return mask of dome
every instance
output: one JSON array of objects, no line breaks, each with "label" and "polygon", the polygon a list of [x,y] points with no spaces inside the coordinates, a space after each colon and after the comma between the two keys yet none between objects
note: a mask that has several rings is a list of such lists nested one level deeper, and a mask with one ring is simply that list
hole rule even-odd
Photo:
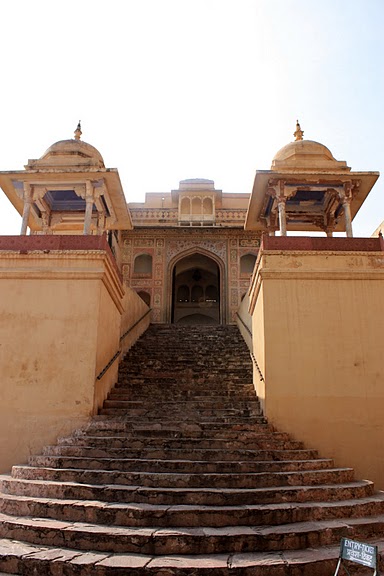
[{"label": "dome", "polygon": [[104,162],[100,153],[96,148],[84,141],[73,139],[57,141],[49,147],[40,159],[54,163],[62,164],[65,160],[65,163],[70,163],[92,165],[100,167],[104,167]]},{"label": "dome", "polygon": [[350,170],[344,161],[340,161],[336,160],[329,149],[324,145],[318,142],[310,140],[306,140],[302,138],[303,133],[297,121],[295,134],[296,140],[288,144],[279,150],[275,155],[272,161],[271,170],[282,171],[286,170],[331,171]]},{"label": "dome", "polygon": [[330,150],[325,146],[315,141],[307,140],[302,140],[298,141],[295,141],[288,144],[279,150],[274,156],[273,161],[277,160],[282,161],[287,160],[293,156],[300,155],[312,155],[316,156],[323,157],[330,160],[335,160]]},{"label": "dome", "polygon": [[69,168],[76,169],[103,169],[105,168],[103,159],[99,151],[93,146],[84,141],[80,140],[81,134],[81,128],[79,123],[75,132],[75,138],[56,142],[50,146],[38,160],[29,160],[26,169],[65,169]]},{"label": "dome", "polygon": [[289,143],[279,150],[273,158],[271,169],[280,171],[285,169],[314,170],[349,170],[345,162],[336,160],[329,149],[324,145],[318,142],[309,140],[300,140]]}]

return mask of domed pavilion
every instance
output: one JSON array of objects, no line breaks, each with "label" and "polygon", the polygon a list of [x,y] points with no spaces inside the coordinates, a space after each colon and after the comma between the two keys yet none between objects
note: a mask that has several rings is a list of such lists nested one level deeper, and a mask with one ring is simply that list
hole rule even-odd
[{"label": "domed pavilion", "polygon": [[244,229],[266,231],[273,236],[279,230],[281,235],[286,235],[287,231],[324,231],[329,237],[336,231],[345,231],[348,237],[352,236],[352,221],[378,177],[377,172],[352,172],[345,162],[336,160],[330,150],[322,144],[315,141],[303,139],[304,133],[298,121],[294,134],[295,140],[279,150],[273,158],[270,170],[257,170]]},{"label": "domed pavilion", "polygon": [[0,176],[0,185],[14,206],[23,217],[21,235],[26,234],[28,226],[33,233],[56,234],[100,234],[112,230],[128,230],[133,228],[117,168],[107,169],[101,154],[95,147],[81,140],[81,127],[79,123],[72,139],[58,141],[51,145],[39,159],[29,160],[24,171],[2,172]]}]

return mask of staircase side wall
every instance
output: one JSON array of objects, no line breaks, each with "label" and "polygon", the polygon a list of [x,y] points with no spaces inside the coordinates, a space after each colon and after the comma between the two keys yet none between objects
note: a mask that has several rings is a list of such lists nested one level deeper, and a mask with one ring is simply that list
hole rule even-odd
[{"label": "staircase side wall", "polygon": [[[109,350],[105,345],[107,337],[117,330],[112,346],[113,350],[119,340],[121,311],[118,306],[123,296],[122,286],[106,252],[96,251],[7,252],[1,251],[0,256],[0,370],[1,376],[0,401],[0,469],[3,473],[13,464],[27,461],[29,455],[40,451],[44,445],[55,442],[58,436],[67,434],[86,422],[94,411],[95,378],[104,359],[109,357]],[[113,316],[106,331],[106,318],[112,311]],[[99,339],[98,332],[105,330],[104,339]]]},{"label": "staircase side wall", "polygon": [[265,350],[265,389],[264,410],[271,424],[290,433],[309,447],[317,448],[323,456],[334,457],[337,465],[355,467],[357,478],[367,478],[375,481],[377,487],[384,489],[384,364],[383,360],[384,276],[384,253],[322,252],[271,252],[265,251],[261,259],[253,280],[252,303],[254,334],[258,326],[264,328],[254,340],[254,353],[259,359]]}]

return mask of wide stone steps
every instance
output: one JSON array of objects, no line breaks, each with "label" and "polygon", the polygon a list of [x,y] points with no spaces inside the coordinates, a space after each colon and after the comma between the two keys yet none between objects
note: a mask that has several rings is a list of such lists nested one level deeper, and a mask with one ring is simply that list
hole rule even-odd
[{"label": "wide stone steps", "polygon": [[119,553],[164,554],[207,554],[287,550],[331,545],[338,543],[343,536],[363,541],[369,538],[383,539],[384,535],[384,514],[373,517],[343,518],[318,522],[296,522],[292,531],[292,524],[281,524],[274,526],[176,527],[131,527],[88,524],[84,522],[74,522],[22,516],[16,517],[0,513],[0,536],[31,543],[53,546]]},{"label": "wide stone steps", "polygon": [[304,461],[311,460],[316,460],[318,456],[316,451],[310,450],[238,450],[227,451],[210,449],[193,449],[187,452],[180,449],[153,448],[146,446],[144,449],[134,450],[127,448],[97,448],[86,445],[80,446],[76,444],[70,445],[58,445],[45,447],[43,451],[43,455],[64,456],[69,456],[92,458],[133,458],[179,460],[183,458],[192,461],[206,461],[210,462],[221,461],[251,461],[256,460],[263,461],[300,460]]},{"label": "wide stone steps", "polygon": [[247,488],[297,485],[304,485],[309,486],[321,484],[334,484],[354,481],[354,473],[352,468],[331,468],[323,470],[310,470],[279,472],[209,473],[191,473],[139,472],[135,472],[115,470],[99,470],[76,468],[57,468],[26,466],[14,466],[12,470],[13,477],[18,478],[48,480],[62,482],[71,482],[105,484],[116,483],[120,484],[153,487],[157,486],[186,488],[197,487],[226,488],[230,487]]},{"label": "wide stone steps", "polygon": [[112,410],[114,409],[124,411],[125,414],[138,416],[147,414],[153,417],[157,417],[164,414],[165,409],[167,411],[168,417],[173,416],[181,417],[188,409],[189,418],[195,417],[199,420],[199,417],[212,416],[216,418],[238,416],[243,417],[262,416],[259,407],[252,406],[245,404],[238,406],[227,406],[212,404],[208,404],[190,407],[187,403],[169,404],[161,404],[149,407],[137,404],[132,406],[131,404],[122,400],[106,400],[104,404],[104,410],[108,409]]},{"label": "wide stone steps", "polygon": [[[129,394],[132,400],[140,400],[147,396],[152,402],[181,401],[179,402],[187,401],[194,397],[194,390],[193,386],[190,382],[181,388],[176,384],[172,387],[167,385],[165,380],[162,384],[161,392],[158,390],[154,390],[154,386],[159,386],[159,382],[145,385],[141,382],[124,386],[123,385],[118,390],[124,391],[123,394]],[[198,390],[197,399],[211,397],[213,400],[219,396],[217,388],[204,388],[202,387]],[[220,393],[220,397],[230,400],[235,399],[239,394],[240,384],[236,384],[232,388],[228,388]],[[246,388],[244,400],[246,400],[250,394],[255,394],[253,386],[245,385],[241,386]]]},{"label": "wide stone steps", "polygon": [[[232,401],[227,398],[217,397],[206,397],[201,400],[187,400],[171,401],[165,402],[161,400],[153,404],[152,408],[172,410],[193,411],[202,409],[206,410],[210,409],[214,410],[233,409],[239,410],[243,409],[253,409],[260,413],[260,407],[258,402],[251,400]],[[108,399],[104,403],[104,407],[114,407],[115,405],[128,409],[143,408],[148,410],[148,401],[144,398],[132,400],[132,394],[124,392],[120,394],[110,394]]]},{"label": "wide stone steps", "polygon": [[[256,423],[264,420],[264,418],[258,414],[247,413],[242,409],[238,410],[234,409],[219,409],[215,410],[211,409],[202,409],[200,410],[196,410],[196,418],[208,421],[219,422],[223,420],[224,422],[245,423]],[[144,410],[133,410],[130,412],[126,407],[122,406],[120,407],[116,406],[116,407],[103,408],[98,412],[102,415],[118,416],[139,417],[148,413]],[[151,411],[152,418],[157,418],[161,417],[161,409]],[[175,418],[180,417],[182,418],[182,411],[174,413],[168,412],[169,417],[172,413]]]},{"label": "wide stone steps", "polygon": [[318,470],[329,469],[333,467],[333,461],[329,459],[323,459],[304,461],[300,460],[284,461],[214,461],[149,459],[110,458],[97,458],[53,456],[36,456],[30,458],[30,465],[41,467],[68,468],[78,468],[92,470],[148,471],[155,472],[175,472],[204,474],[211,473],[240,473],[296,471]]},{"label": "wide stone steps", "polygon": [[245,526],[263,526],[303,522],[321,521],[343,517],[358,518],[368,514],[384,514],[384,497],[376,495],[366,499],[332,502],[319,502],[314,515],[312,503],[296,503],[294,507],[288,503],[239,506],[231,505],[221,506],[175,505],[140,503],[109,503],[98,501],[86,501],[31,497],[2,494],[0,498],[0,512],[6,515],[50,518],[61,521],[79,522],[130,527],[150,527],[155,522],[160,527],[195,527],[197,522],[203,527]]},{"label": "wide stone steps", "polygon": [[[114,555],[100,552],[83,552],[73,549],[44,546],[15,541],[0,540],[0,569],[8,569],[1,576],[11,573],[20,576],[14,571],[18,568],[23,569],[23,575],[56,576],[77,576],[82,575],[91,576],[159,576],[180,575],[209,576],[266,576],[333,576],[337,562],[340,547],[337,545],[298,551],[292,550],[264,553],[256,552],[227,554],[210,554],[209,556],[198,554],[191,556],[177,555],[119,554]],[[356,566],[353,574],[366,574],[368,569]],[[377,545],[380,553],[384,551],[384,542],[375,540],[371,542]]]},{"label": "wide stone steps", "polygon": [[185,450],[188,452],[195,448],[224,450],[227,445],[228,450],[243,449],[247,447],[251,450],[275,450],[299,450],[303,448],[303,443],[290,440],[285,441],[267,437],[258,439],[253,439],[248,442],[243,439],[234,440],[225,438],[212,438],[190,437],[186,438],[142,436],[135,438],[131,436],[108,436],[90,436],[67,438],[60,438],[60,445],[85,445],[95,447],[103,447],[135,449],[150,447],[162,447]]},{"label": "wide stone steps", "polygon": [[96,484],[73,482],[60,482],[48,480],[36,480],[20,479],[1,475],[0,480],[3,493],[23,496],[86,500],[98,500],[111,503],[122,502],[131,502],[152,504],[217,506],[244,506],[260,504],[270,504],[291,503],[295,505],[302,502],[317,503],[312,507],[315,514],[319,502],[334,502],[346,500],[369,498],[374,495],[374,487],[372,482],[366,481],[358,481],[336,484],[306,486],[304,491],[302,485],[292,486],[280,486],[244,489],[236,488],[193,488],[132,486],[119,484],[100,485]]},{"label": "wide stone steps", "polygon": [[85,427],[45,448],[42,455],[31,456],[29,464],[14,466],[11,475],[0,476],[0,572],[27,576],[258,576],[330,576],[334,574],[341,536],[372,542],[384,542],[384,493],[376,493],[371,481],[355,480],[352,468],[342,468],[290,436],[271,427],[261,412],[252,382],[252,366],[249,354],[235,327],[202,327],[152,326],[128,354],[120,367],[118,384],[110,393],[100,413]]},{"label": "wide stone steps", "polygon": [[[102,433],[108,435],[125,434],[129,434],[132,429],[139,430],[173,430],[188,433],[195,433],[203,434],[209,437],[219,432],[224,435],[231,433],[246,433],[250,435],[270,434],[274,436],[278,435],[282,438],[284,433],[280,433],[270,428],[264,418],[251,423],[245,422],[240,423],[229,421],[216,422],[201,420],[197,421],[192,418],[185,418],[177,420],[168,417],[168,415],[160,419],[157,417],[147,417],[133,418],[125,416],[121,416],[113,418],[102,416],[94,417],[92,423],[83,430],[74,432],[74,436],[81,436]],[[290,436],[285,435],[286,439]]]}]

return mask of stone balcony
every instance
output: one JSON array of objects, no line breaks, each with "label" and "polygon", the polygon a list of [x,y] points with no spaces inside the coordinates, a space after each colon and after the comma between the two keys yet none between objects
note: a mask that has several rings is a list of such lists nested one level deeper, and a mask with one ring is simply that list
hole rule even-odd
[{"label": "stone balcony", "polygon": [[164,227],[185,226],[195,226],[236,227],[243,228],[246,215],[246,209],[220,209],[216,210],[215,214],[180,214],[176,208],[130,208],[133,223],[135,227],[146,226],[160,226]]}]

